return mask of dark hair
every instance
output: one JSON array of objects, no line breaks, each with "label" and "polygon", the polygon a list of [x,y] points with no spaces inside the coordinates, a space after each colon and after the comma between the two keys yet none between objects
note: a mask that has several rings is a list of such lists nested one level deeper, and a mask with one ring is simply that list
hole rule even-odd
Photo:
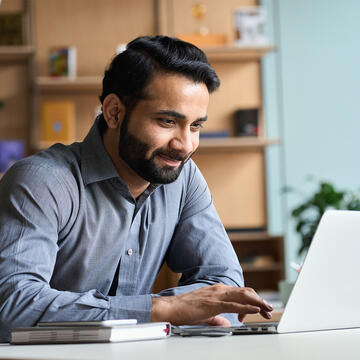
[{"label": "dark hair", "polygon": [[[165,36],[146,36],[139,37],[127,44],[126,50],[115,56],[105,74],[103,80],[103,90],[100,97],[101,104],[109,93],[114,93],[119,97],[130,113],[139,100],[145,97],[144,90],[149,83],[154,74],[159,73],[180,74],[198,83],[204,83],[210,93],[219,87],[220,83],[219,79],[215,71],[210,66],[206,56],[200,49],[193,45],[178,39]],[[106,123],[101,115],[102,127],[106,127]]]}]

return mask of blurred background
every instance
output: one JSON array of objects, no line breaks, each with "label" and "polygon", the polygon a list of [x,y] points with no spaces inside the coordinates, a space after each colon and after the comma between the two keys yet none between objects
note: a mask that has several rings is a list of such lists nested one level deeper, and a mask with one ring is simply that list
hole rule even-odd
[{"label": "blurred background", "polygon": [[[100,110],[98,97],[101,91],[101,82],[104,71],[114,55],[123,50],[126,43],[138,36],[160,34],[176,36],[197,45],[204,50],[222,82],[220,89],[212,95],[209,110],[209,120],[204,129],[198,151],[194,158],[208,182],[218,211],[244,269],[246,284],[260,291],[275,291],[280,280],[294,281],[297,275],[294,263],[301,264],[320,214],[327,208],[358,208],[359,170],[358,162],[360,124],[358,104],[360,72],[359,20],[360,4],[357,0],[338,1],[334,0],[262,0],[135,0],[1,0],[0,5],[0,173],[5,171],[15,161],[58,142],[69,143],[82,140]],[[174,285],[179,274],[173,274],[165,267],[159,277],[157,289]]]}]

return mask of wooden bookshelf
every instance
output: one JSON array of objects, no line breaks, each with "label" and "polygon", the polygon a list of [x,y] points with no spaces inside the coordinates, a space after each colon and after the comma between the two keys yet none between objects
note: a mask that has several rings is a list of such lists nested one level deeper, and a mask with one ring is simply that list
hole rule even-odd
[{"label": "wooden bookshelf", "polygon": [[228,235],[237,254],[244,273],[245,284],[253,288],[258,291],[263,290],[277,290],[278,282],[283,279],[285,275],[284,253],[283,236],[269,235],[266,231],[252,232],[232,232],[228,231]]},{"label": "wooden bookshelf", "polygon": [[215,151],[228,152],[232,152],[240,150],[258,149],[262,149],[267,146],[279,144],[281,139],[261,137],[230,137],[228,138],[201,138],[199,147],[198,152],[210,152]]},{"label": "wooden bookshelf", "polygon": [[[83,2],[66,0],[63,7],[52,1],[15,1],[30,6],[22,7],[26,16],[30,15],[31,25],[27,43],[37,46],[0,47],[0,62],[4,65],[16,63],[17,73],[11,75],[10,85],[16,82],[18,97],[1,110],[7,123],[6,137],[13,138],[19,134],[23,137],[28,136],[31,143],[37,150],[47,148],[53,144],[40,142],[40,129],[39,122],[42,103],[46,101],[69,99],[76,104],[76,141],[85,136],[93,121],[96,108],[99,104],[98,96],[101,90],[103,70],[119,43],[126,43],[138,35],[160,33],[170,35],[193,32],[197,25],[191,15],[192,2],[179,0],[156,0],[156,7],[153,1],[141,0],[130,3],[124,0],[109,0],[106,8],[100,2],[92,1],[87,5],[87,17],[82,16]],[[225,138],[202,138],[194,158],[209,184],[217,209],[226,228],[267,229],[265,148],[280,143],[279,139],[267,138],[265,130],[266,116],[263,106],[262,91],[261,60],[264,55],[277,49],[274,45],[254,46],[219,45],[202,47],[221,80],[221,88],[213,94],[209,108],[209,119],[206,129],[213,132],[227,130],[234,135],[234,113],[239,109],[258,108],[259,136],[250,138],[235,137]],[[281,237],[272,236],[263,231],[229,233],[230,239],[240,259],[261,256],[271,256],[274,262],[254,269],[253,264],[244,264],[245,285],[260,289],[276,289],[278,280],[283,279],[283,241]],[[77,49],[77,65],[78,77],[72,78],[48,77],[48,51],[51,46],[74,45]],[[234,39],[232,19],[233,0],[216,1],[204,0],[214,17],[208,17],[209,27],[218,33],[224,33],[231,43]],[[175,286],[178,276],[166,269],[160,288]],[[236,0],[240,6],[257,5],[257,0]],[[94,29],[94,20],[100,18],[109,19],[98,29]],[[88,42],[101,44],[101,48],[94,52]],[[2,0],[1,9],[6,3],[11,4],[14,0]],[[61,26],[49,26],[49,18]],[[170,12],[159,13],[165,4]],[[24,85],[24,78],[31,78],[31,84]],[[8,85],[3,83],[4,93],[9,92]],[[28,85],[32,85],[35,91],[30,94]],[[18,120],[14,127],[13,112]]]},{"label": "wooden bookshelf", "polygon": [[206,54],[210,62],[215,61],[241,61],[260,60],[263,56],[269,52],[273,51],[277,48],[273,45],[255,46],[243,46],[229,45],[227,46],[212,46],[202,48]]},{"label": "wooden bookshelf", "polygon": [[101,90],[102,82],[102,76],[85,76],[70,78],[72,77],[56,77],[42,76],[35,79],[35,84],[40,93],[47,92],[92,92]]}]

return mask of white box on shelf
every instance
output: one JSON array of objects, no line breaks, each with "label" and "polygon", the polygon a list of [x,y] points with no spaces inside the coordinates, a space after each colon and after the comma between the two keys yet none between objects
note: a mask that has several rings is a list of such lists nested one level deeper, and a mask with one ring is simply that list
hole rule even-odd
[{"label": "white box on shelf", "polygon": [[266,15],[266,11],[264,7],[260,6],[253,6],[249,7],[241,7],[235,8],[234,13],[235,42],[237,45],[248,46],[253,46],[266,45],[268,42],[267,38],[265,34]]}]

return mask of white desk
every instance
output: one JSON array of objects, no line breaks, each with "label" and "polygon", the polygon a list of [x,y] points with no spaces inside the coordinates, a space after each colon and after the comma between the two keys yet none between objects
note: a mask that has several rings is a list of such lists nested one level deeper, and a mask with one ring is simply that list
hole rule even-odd
[{"label": "white desk", "polygon": [[174,337],[164,340],[123,343],[101,344],[46,345],[32,345],[14,346],[6,344],[0,344],[0,359],[104,359],[109,360],[113,359],[122,360],[128,359],[157,360],[161,359],[180,360],[188,360],[193,359],[200,360],[243,359],[250,360],[255,359],[298,360],[314,359],[335,360],[360,359],[360,328],[351,330],[328,331],[292,334],[272,335],[253,335],[231,336],[215,338],[202,337],[182,338]]}]

